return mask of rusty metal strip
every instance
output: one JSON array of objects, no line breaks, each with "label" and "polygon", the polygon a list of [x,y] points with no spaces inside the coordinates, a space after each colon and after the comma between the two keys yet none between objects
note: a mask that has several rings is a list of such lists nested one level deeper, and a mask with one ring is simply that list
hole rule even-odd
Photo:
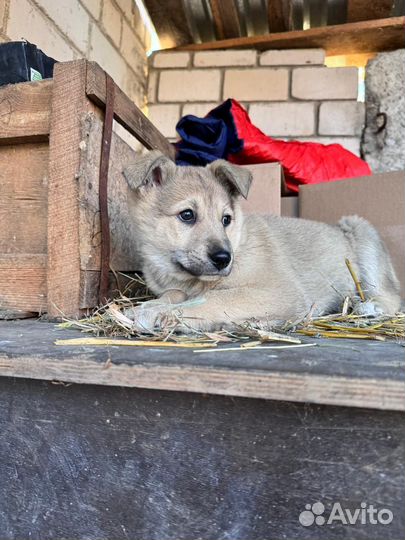
[{"label": "rusty metal strip", "polygon": [[115,84],[112,78],[106,73],[106,95],[105,112],[102,141],[99,180],[99,200],[101,233],[101,257],[99,291],[99,301],[100,305],[104,304],[108,299],[110,260],[110,234],[108,208],[108,179],[109,161],[111,145],[114,113]]}]

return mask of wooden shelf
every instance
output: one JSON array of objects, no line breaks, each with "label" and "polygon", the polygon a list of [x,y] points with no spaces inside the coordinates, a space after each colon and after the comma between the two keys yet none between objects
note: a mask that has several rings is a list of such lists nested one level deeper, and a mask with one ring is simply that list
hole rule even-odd
[{"label": "wooden shelf", "polygon": [[405,381],[403,365],[403,351],[399,344],[370,341],[359,343],[355,340],[302,339],[318,345],[305,348],[276,348],[272,350],[217,353],[206,351],[196,354],[188,349],[139,348],[119,346],[55,346],[55,340],[84,337],[79,331],[59,329],[54,324],[32,320],[22,321],[0,321],[0,376],[62,381],[70,383],[105,385],[203,393],[286,401],[392,410],[405,410]]},{"label": "wooden shelf", "polygon": [[398,49],[405,47],[405,16],[384,19],[365,21],[325,27],[313,28],[308,30],[284,32],[251,37],[235,38],[198,44],[194,44],[178,47],[174,50],[182,50],[195,51],[240,48],[238,49],[253,48],[260,50],[275,49],[294,49],[319,47],[325,49],[327,56],[363,53],[373,53]]}]

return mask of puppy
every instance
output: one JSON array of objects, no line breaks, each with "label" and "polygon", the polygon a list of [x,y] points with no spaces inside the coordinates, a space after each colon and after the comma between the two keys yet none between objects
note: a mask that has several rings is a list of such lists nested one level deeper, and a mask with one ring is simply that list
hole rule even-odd
[{"label": "puppy", "polygon": [[134,327],[140,331],[151,331],[164,325],[168,317],[181,315],[179,330],[186,331],[192,329],[204,331],[233,326],[249,319],[264,321],[300,319],[311,310],[316,314],[327,314],[338,310],[346,296],[356,297],[355,286],[344,260],[349,259],[357,274],[367,297],[367,302],[358,302],[356,309],[360,313],[370,315],[395,313],[400,306],[399,285],[389,257],[376,230],[365,220],[356,216],[342,218],[337,226],[299,219],[270,216],[243,216],[240,207],[240,197],[247,198],[252,178],[249,171],[220,159],[205,167],[178,167],[161,153],[154,151],[143,157],[125,170],[124,174],[133,194],[133,217],[136,233],[135,240],[147,286],[161,299],[149,302],[126,312],[134,321]]}]

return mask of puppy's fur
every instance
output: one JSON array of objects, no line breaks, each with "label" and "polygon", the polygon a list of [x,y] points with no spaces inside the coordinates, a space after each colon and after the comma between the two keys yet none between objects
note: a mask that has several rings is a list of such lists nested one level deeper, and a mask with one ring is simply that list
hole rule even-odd
[{"label": "puppy's fur", "polygon": [[[392,314],[400,308],[399,285],[389,257],[376,230],[365,220],[356,216],[345,217],[335,226],[299,219],[277,217],[243,216],[239,204],[240,196],[247,197],[252,175],[246,170],[219,159],[206,167],[179,167],[158,152],[151,152],[123,172],[133,192],[133,217],[137,233],[135,238],[146,282],[154,293],[163,296],[161,301],[153,301],[129,312],[139,330],[150,330],[162,324],[165,314],[178,310],[186,326],[202,330],[210,330],[251,319],[267,320],[296,319],[303,317],[312,309],[315,314],[331,313],[339,309],[346,295],[355,296],[355,287],[345,263],[346,258],[350,259],[369,301],[357,305],[358,312],[369,314],[385,313]],[[225,268],[217,269],[209,256],[214,251],[222,250],[231,253],[231,261]],[[191,208],[196,218],[194,223],[182,222],[178,214]],[[183,291],[176,298],[196,299],[179,305],[167,291]],[[231,215],[231,223],[224,227],[223,218]]]}]

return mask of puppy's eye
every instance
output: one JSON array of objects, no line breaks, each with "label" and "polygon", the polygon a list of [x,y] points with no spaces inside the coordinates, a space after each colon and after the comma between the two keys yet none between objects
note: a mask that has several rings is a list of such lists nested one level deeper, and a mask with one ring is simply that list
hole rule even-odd
[{"label": "puppy's eye", "polygon": [[230,225],[232,218],[230,215],[224,215],[222,219],[222,223],[224,227],[228,227],[226,226]]},{"label": "puppy's eye", "polygon": [[191,224],[195,222],[196,218],[194,211],[190,209],[186,209],[178,214],[179,219],[184,222],[189,223]]}]

